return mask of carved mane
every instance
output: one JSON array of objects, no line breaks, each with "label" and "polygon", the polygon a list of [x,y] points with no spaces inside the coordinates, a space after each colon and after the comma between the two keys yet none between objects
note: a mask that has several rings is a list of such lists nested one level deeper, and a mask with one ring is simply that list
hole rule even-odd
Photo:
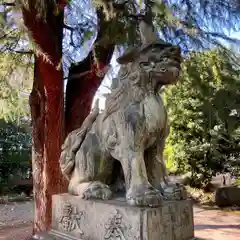
[{"label": "carved mane", "polygon": [[118,81],[112,90],[112,92],[107,96],[106,100],[104,114],[104,119],[108,116],[117,111],[121,107],[125,105],[124,103],[129,104],[127,103],[139,101],[143,98],[144,93],[144,89],[140,87],[141,79],[141,73],[137,63],[133,62],[126,65],[121,66],[119,73],[115,81]]}]

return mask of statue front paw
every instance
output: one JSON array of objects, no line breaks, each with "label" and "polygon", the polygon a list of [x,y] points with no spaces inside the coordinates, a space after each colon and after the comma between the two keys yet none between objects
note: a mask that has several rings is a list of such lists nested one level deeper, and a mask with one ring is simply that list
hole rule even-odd
[{"label": "statue front paw", "polygon": [[185,188],[182,184],[176,183],[168,183],[163,187],[164,195],[164,199],[167,200],[171,201],[178,200],[183,200],[187,199],[187,192]]},{"label": "statue front paw", "polygon": [[163,198],[162,194],[158,190],[154,188],[149,184],[142,185],[144,184],[137,186],[136,186],[128,190],[126,197],[127,201],[130,205],[144,207],[157,207],[161,205],[163,200]]},{"label": "statue front paw", "polygon": [[92,182],[90,186],[87,188],[83,194],[83,199],[87,199],[85,200],[92,199],[100,199],[104,200],[112,198],[112,196],[113,194],[108,185],[104,184],[100,182]]}]

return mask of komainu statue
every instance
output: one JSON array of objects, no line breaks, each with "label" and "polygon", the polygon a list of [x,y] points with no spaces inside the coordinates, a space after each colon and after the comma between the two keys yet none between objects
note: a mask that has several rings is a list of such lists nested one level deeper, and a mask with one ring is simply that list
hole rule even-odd
[{"label": "komainu statue", "polygon": [[160,205],[163,200],[180,200],[186,198],[186,193],[182,185],[169,183],[163,156],[165,140],[169,132],[166,111],[159,93],[162,86],[175,83],[178,78],[180,70],[181,53],[179,48],[166,43],[159,39],[153,28],[142,20],[139,25],[141,35],[142,45],[126,51],[118,60],[121,66],[118,76],[113,80],[112,91],[107,97],[105,110],[100,113],[97,104],[84,122],[80,129],[75,130],[68,135],[62,148],[60,164],[63,173],[69,180],[69,193],[80,196],[84,199],[110,199],[120,189],[124,188],[126,193],[126,200],[130,205],[155,207]]}]

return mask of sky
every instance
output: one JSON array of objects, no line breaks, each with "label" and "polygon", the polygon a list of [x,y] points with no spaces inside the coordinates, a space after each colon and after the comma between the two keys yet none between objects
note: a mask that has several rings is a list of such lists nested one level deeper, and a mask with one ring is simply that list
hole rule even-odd
[{"label": "sky", "polygon": [[[234,32],[230,34],[230,37],[235,38],[239,40],[240,40],[240,31],[236,32]],[[239,47],[240,49],[240,46]]]},{"label": "sky", "polygon": [[240,40],[240,30],[239,32],[235,32],[230,35],[230,37],[232,37],[236,38]]},{"label": "sky", "polygon": [[112,82],[112,78],[116,77],[119,69],[120,69],[120,65],[116,61],[119,54],[115,51],[112,58],[111,63],[110,61],[111,67],[102,82],[96,94],[95,95],[93,102],[93,107],[96,100],[99,99],[99,107],[100,109],[104,109],[105,107],[105,101],[106,97],[103,95],[110,92],[111,82]]}]

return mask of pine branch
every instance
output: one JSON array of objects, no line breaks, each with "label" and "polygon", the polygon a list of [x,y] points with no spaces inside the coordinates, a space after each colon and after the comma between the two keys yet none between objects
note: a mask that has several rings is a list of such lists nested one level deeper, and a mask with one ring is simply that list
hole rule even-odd
[{"label": "pine branch", "polygon": [[2,5],[5,7],[16,7],[16,2],[15,1],[13,2],[6,2],[0,3]]},{"label": "pine branch", "polygon": [[35,54],[34,53],[33,51],[27,51],[21,50],[23,51],[19,50],[12,50],[12,52],[20,54],[31,55]]}]

